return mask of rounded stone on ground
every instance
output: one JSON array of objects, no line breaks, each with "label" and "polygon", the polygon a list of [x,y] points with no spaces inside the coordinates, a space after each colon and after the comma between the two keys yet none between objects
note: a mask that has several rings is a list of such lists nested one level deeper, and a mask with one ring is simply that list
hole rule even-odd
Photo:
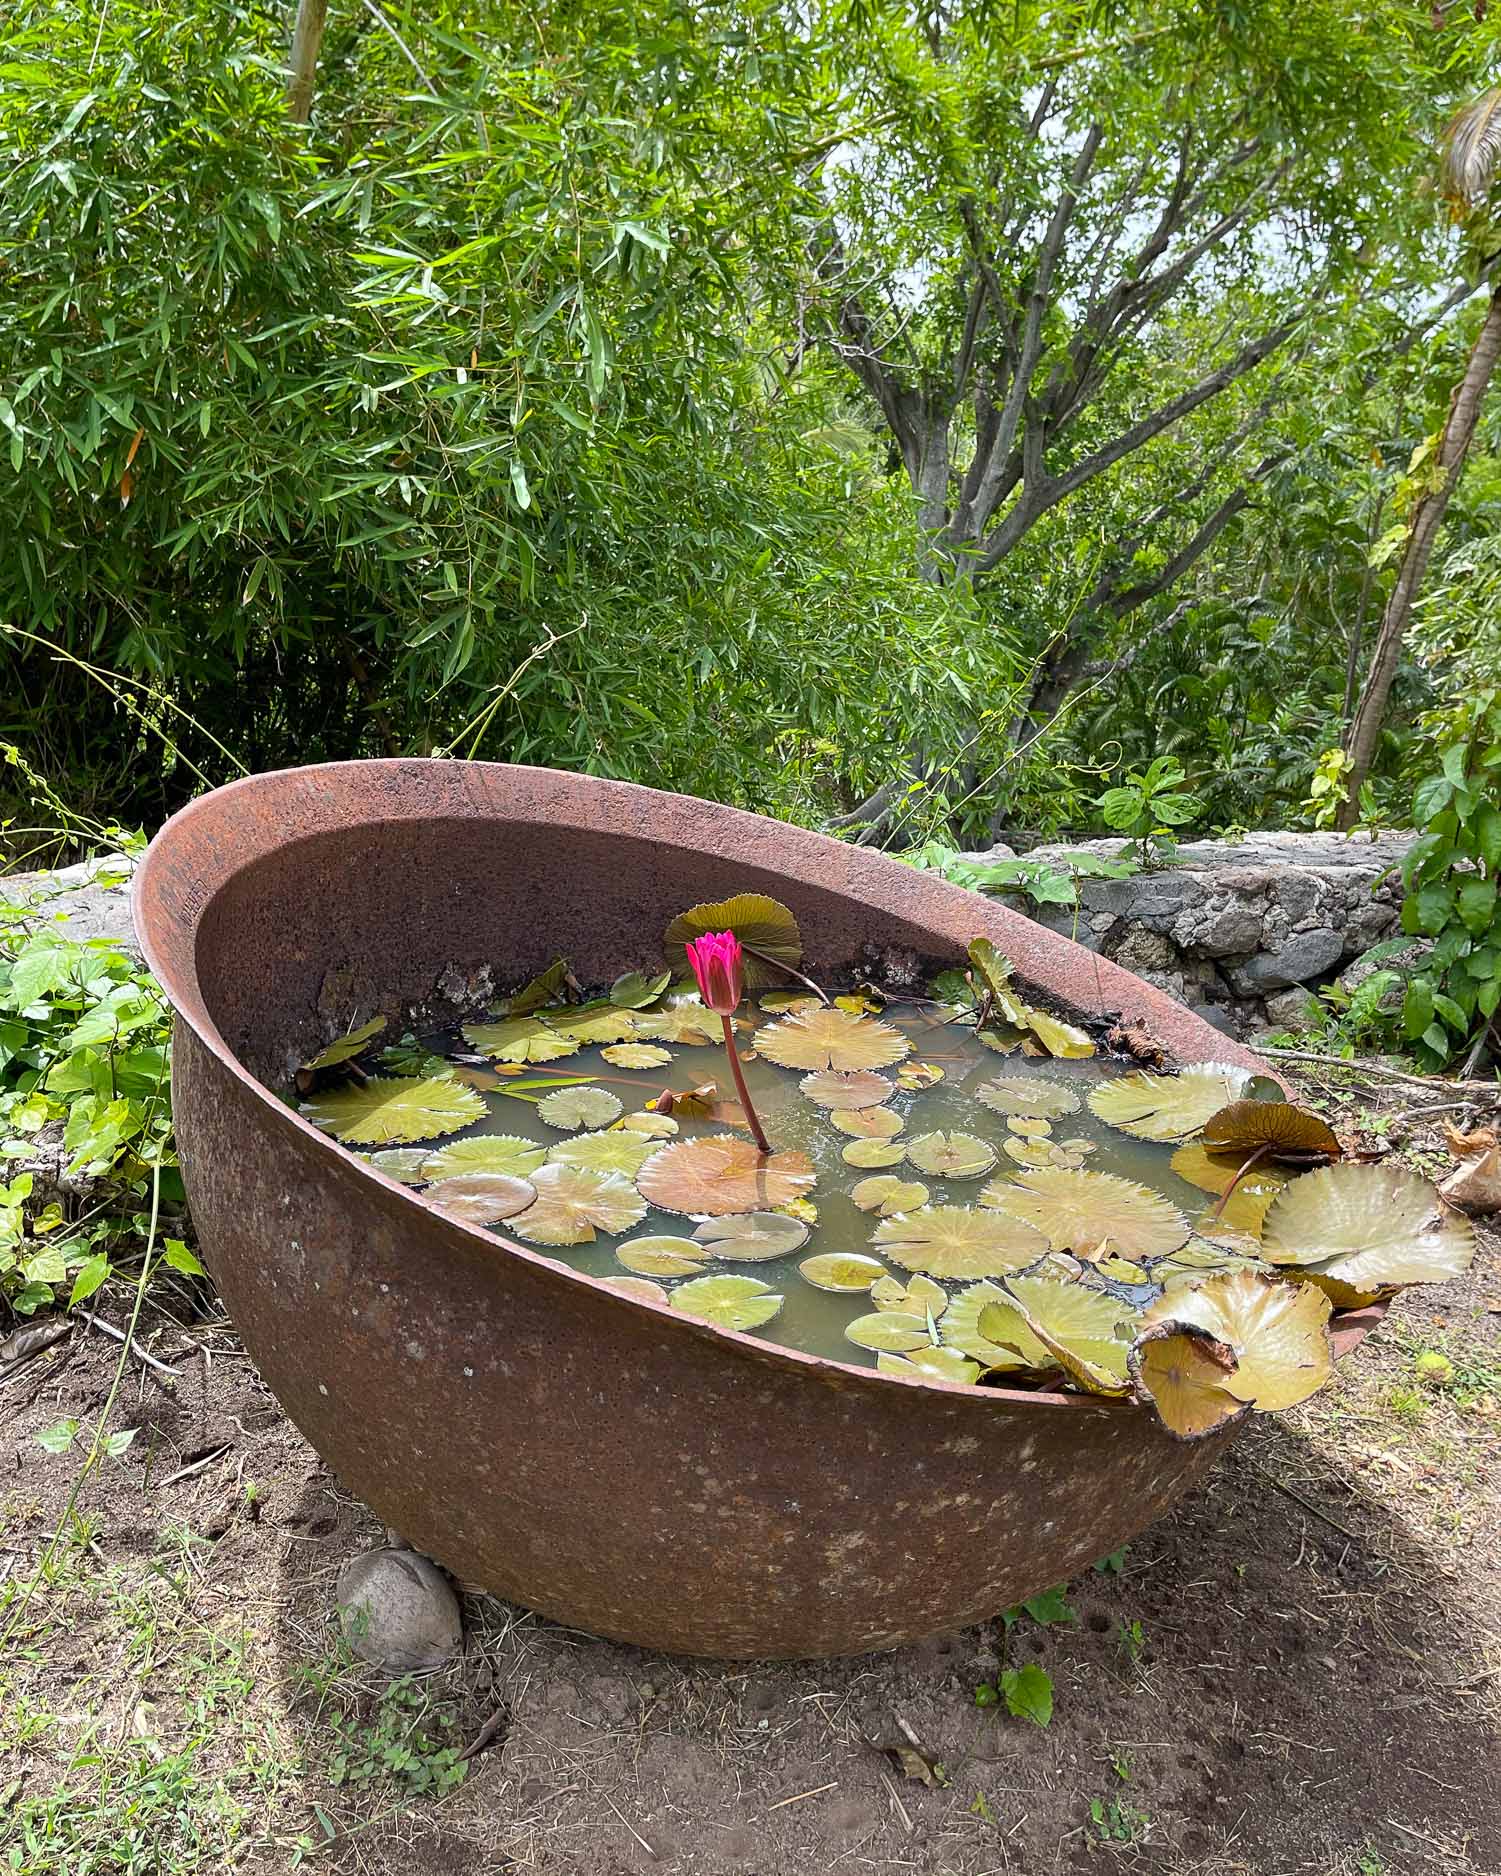
[{"label": "rounded stone on ground", "polygon": [[336,1593],[341,1634],[357,1657],[388,1673],[404,1673],[437,1666],[457,1653],[462,1643],[462,1622],[458,1598],[443,1571],[428,1558],[408,1549],[381,1548],[353,1557],[340,1572]]}]

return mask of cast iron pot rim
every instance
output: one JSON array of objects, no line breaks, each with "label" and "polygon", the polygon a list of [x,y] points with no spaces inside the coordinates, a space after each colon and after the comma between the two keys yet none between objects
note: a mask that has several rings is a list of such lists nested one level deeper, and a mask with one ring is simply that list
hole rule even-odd
[{"label": "cast iron pot rim", "polygon": [[[177,1015],[238,1081],[283,1124],[289,1124],[347,1163],[356,1176],[369,1179],[486,1252],[519,1257],[545,1279],[580,1286],[628,1308],[648,1309],[675,1330],[725,1342],[756,1362],[785,1366],[849,1385],[901,1386],[935,1391],[972,1402],[977,1413],[1004,1406],[1116,1415],[1149,1411],[1134,1400],[1068,1392],[986,1387],[928,1377],[893,1374],[770,1342],[612,1288],[610,1284],[500,1234],[449,1215],[307,1120],[244,1067],[210,1017],[194,967],[181,978],[167,966],[154,940],[151,901],[155,868],[178,830],[239,792],[271,789],[286,776],[343,775],[354,770],[414,769],[423,764],[488,769],[519,769],[534,776],[564,775],[572,786],[613,791],[623,789],[661,801],[689,802],[772,829],[782,829],[782,822],[723,804],[567,770],[442,758],[401,757],[301,765],[239,777],[187,802],[158,829],[134,874],[131,898],[132,921],[147,964]],[[1330,1324],[1335,1356],[1350,1353],[1385,1316],[1386,1303],[1338,1314]],[[201,924],[213,897],[198,910],[194,924]],[[826,838],[800,828],[810,838]],[[886,856],[866,854],[872,862]]]}]

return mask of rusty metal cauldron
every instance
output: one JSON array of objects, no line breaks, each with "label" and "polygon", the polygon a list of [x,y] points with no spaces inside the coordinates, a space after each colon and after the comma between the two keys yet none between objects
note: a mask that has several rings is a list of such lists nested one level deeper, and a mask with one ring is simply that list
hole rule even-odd
[{"label": "rusty metal cauldron", "polygon": [[[1144,1409],[1094,1399],[908,1380],[779,1347],[629,1298],[550,1259],[445,1216],[307,1123],[273,1092],[340,1027],[374,1013],[450,1015],[566,953],[585,983],[659,963],[664,924],[685,905],[745,890],[773,893],[796,913],[812,972],[831,974],[889,948],[950,964],[985,933],[1042,996],[1087,1017],[1109,1012],[1144,1025],[1176,1060],[1256,1060],[1136,977],[1004,908],[875,853],[723,806],[574,774],[458,761],[393,760],[318,766],[254,776],[195,800],[156,835],[135,882],[134,919],[146,956],[175,1008],[174,1107],[185,1179],[204,1254],[248,1350],[288,1414],[352,1492],[462,1580],[593,1633],[656,1648],[717,1657],[810,1657],[882,1649],[979,1620],[1072,1573],[1140,1532],[1213,1463],[1224,1436],[1179,1444]],[[1379,1311],[1341,1323],[1336,1346],[1353,1346]]]}]

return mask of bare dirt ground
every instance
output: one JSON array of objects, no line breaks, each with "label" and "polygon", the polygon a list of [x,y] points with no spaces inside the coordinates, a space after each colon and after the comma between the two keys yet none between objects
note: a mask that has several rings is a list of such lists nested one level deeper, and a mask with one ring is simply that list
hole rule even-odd
[{"label": "bare dirt ground", "polygon": [[[1069,1586],[1070,1621],[984,1625],[886,1656],[796,1665],[711,1665],[614,1646],[473,1594],[463,1659],[394,1688],[339,1653],[332,1584],[348,1555],[383,1538],[281,1415],[223,1320],[149,1321],[147,1345],[181,1374],[174,1382],[132,1364],[112,1425],[140,1429],[130,1448],[90,1478],[73,1523],[63,1520],[77,1457],[47,1453],[33,1435],[102,1406],[118,1347],[80,1332],[0,1391],[0,1631],[14,1625],[0,1655],[0,1868],[30,1876],[161,1876],[229,1869],[265,1876],[306,1865],[374,1876],[479,1876],[493,1872],[782,1876],[837,1869],[1032,1876],[1084,1867],[1179,1876],[1501,1876],[1501,1233],[1489,1229],[1466,1281],[1404,1297],[1330,1388],[1299,1412],[1255,1421],[1205,1485],[1105,1569]],[[1039,1661],[1054,1679],[1056,1711],[1046,1730],[975,1701],[975,1686],[992,1681],[1005,1662]],[[1433,1171],[1436,1135],[1390,1095],[1374,1126]],[[907,1776],[882,1747],[911,1730],[939,1769],[931,1786]],[[1416,1356],[1437,1348],[1455,1364],[1446,1386],[1419,1380]],[[454,1753],[482,1738],[460,1783]]]}]

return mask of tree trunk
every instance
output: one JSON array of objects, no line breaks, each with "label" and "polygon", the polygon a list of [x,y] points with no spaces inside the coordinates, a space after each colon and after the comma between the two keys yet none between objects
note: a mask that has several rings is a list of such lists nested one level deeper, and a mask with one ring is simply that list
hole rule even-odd
[{"label": "tree trunk", "polygon": [[290,74],[287,90],[288,114],[295,123],[307,123],[311,115],[317,64],[326,20],[327,0],[299,0],[289,59]]},{"label": "tree trunk", "polygon": [[1420,497],[1413,509],[1397,581],[1383,615],[1346,748],[1351,759],[1348,780],[1349,794],[1339,818],[1341,827],[1352,827],[1359,813],[1359,791],[1371,767],[1410,616],[1440,526],[1474,434],[1486,392],[1501,354],[1501,289],[1492,294],[1488,311],[1452,400],[1436,459],[1443,478],[1433,493]]}]

